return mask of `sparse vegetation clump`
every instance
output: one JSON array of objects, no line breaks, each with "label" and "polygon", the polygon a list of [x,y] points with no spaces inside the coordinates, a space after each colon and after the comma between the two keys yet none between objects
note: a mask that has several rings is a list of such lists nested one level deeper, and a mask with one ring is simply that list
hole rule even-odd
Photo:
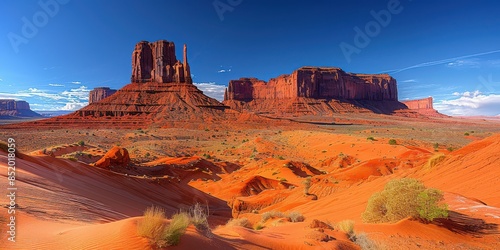
[{"label": "sparse vegetation clump", "polygon": [[471,135],[467,132],[464,133],[465,136],[468,136]]},{"label": "sparse vegetation clump", "polygon": [[300,212],[296,211],[294,211],[290,212],[287,216],[288,217],[290,221],[295,223],[297,222],[301,222],[305,220],[305,218]]},{"label": "sparse vegetation clump", "polygon": [[188,212],[181,212],[173,215],[168,226],[165,225],[165,211],[157,206],[149,207],[144,213],[143,219],[137,224],[137,231],[138,235],[149,239],[151,244],[153,244],[160,248],[178,244],[182,235],[184,234],[187,228],[191,223],[198,229],[203,229],[209,236],[210,230],[208,225],[207,214],[201,207],[199,204],[195,204]]},{"label": "sparse vegetation clump", "polygon": [[447,211],[447,205],[440,205],[438,202],[443,198],[440,190],[428,189],[418,180],[409,178],[390,180],[381,192],[376,193],[369,199],[367,207],[362,216],[363,221],[369,223],[374,223],[395,222],[408,217],[430,221],[436,218],[446,218],[448,214]]},{"label": "sparse vegetation clump", "polygon": [[435,167],[437,164],[441,162],[445,159],[445,155],[441,153],[437,153],[429,158],[424,168],[426,169],[430,169]]},{"label": "sparse vegetation clump", "polygon": [[340,231],[345,233],[349,235],[354,234],[354,221],[350,220],[345,220],[341,221],[336,224],[336,228]]},{"label": "sparse vegetation clump", "polygon": [[437,151],[439,147],[439,143],[434,143],[433,146],[434,150]]},{"label": "sparse vegetation clump", "polygon": [[274,211],[269,211],[262,214],[260,223],[264,223],[270,219],[279,218],[287,218],[292,222],[301,222],[305,220],[305,218],[301,213],[297,211],[293,211],[287,214],[284,213],[279,211],[273,210]]},{"label": "sparse vegetation clump", "polygon": [[282,212],[273,210],[273,211],[264,212],[261,217],[261,223],[265,223],[268,220],[274,218],[284,218],[285,216],[286,215]]},{"label": "sparse vegetation clump", "polygon": [[231,219],[227,222],[226,226],[232,227],[237,226],[248,228],[252,229],[252,226],[248,218],[234,218],[236,219]]},{"label": "sparse vegetation clump", "polygon": [[84,146],[85,144],[86,143],[82,140],[81,140],[76,143],[80,146]]},{"label": "sparse vegetation clump", "polygon": [[177,245],[179,242],[181,237],[185,232],[190,223],[190,219],[187,213],[180,213],[173,215],[173,216],[170,223],[163,231],[161,243],[165,242],[165,244],[160,244],[160,246],[167,245],[165,246]]},{"label": "sparse vegetation clump", "polygon": [[397,145],[397,141],[395,139],[391,139],[387,142],[391,145]]},{"label": "sparse vegetation clump", "polygon": [[139,236],[146,237],[150,239],[151,241],[156,243],[160,241],[162,237],[165,226],[164,222],[165,218],[165,214],[164,210],[158,207],[153,206],[146,209],[143,216],[143,219],[138,223],[137,228]]},{"label": "sparse vegetation clump", "polygon": [[303,181],[304,187],[304,194],[307,195],[309,194],[309,190],[311,186],[311,178],[310,176],[308,177]]},{"label": "sparse vegetation clump", "polygon": [[376,141],[374,137],[370,136],[371,137],[367,137],[367,140],[372,141]]}]

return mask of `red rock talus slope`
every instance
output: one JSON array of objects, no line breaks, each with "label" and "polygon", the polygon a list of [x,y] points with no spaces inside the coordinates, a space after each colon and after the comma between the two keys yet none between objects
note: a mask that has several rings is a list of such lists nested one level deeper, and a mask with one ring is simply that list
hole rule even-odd
[{"label": "red rock talus slope", "polygon": [[395,79],[386,74],[372,75],[347,73],[338,68],[303,67],[288,75],[283,75],[266,82],[253,78],[244,78],[230,81],[225,94],[225,104],[237,110],[247,110],[269,112],[316,114],[350,112],[365,112],[390,113],[397,109],[405,109],[406,107],[397,101],[397,84]]},{"label": "red rock talus slope", "polygon": [[402,101],[402,103],[406,105],[410,110],[414,110],[421,114],[426,115],[424,116],[439,117],[446,117],[446,116],[437,112],[433,107],[433,99],[432,97],[428,97],[428,98],[413,100]]}]

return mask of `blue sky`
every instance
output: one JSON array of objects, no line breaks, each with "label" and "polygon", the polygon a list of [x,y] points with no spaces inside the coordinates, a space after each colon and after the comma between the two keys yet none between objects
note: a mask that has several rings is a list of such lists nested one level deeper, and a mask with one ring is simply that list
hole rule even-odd
[{"label": "blue sky", "polygon": [[53,0],[0,1],[0,49],[0,98],[13,98],[27,100],[34,110],[74,110],[86,105],[88,91],[95,87],[106,86],[118,89],[130,82],[131,54],[135,44],[142,40],[154,41],[164,39],[175,42],[178,58],[182,57],[182,44],[187,43],[193,80],[208,95],[221,99],[223,91],[229,80],[244,77],[255,77],[266,80],[282,74],[287,74],[302,66],[337,66],[348,72],[365,73],[388,73],[398,80],[399,100],[433,96],[437,110],[450,115],[500,115],[500,3],[493,1],[427,1],[423,0],[339,1],[190,0],[166,1],[159,0],[141,1]]}]

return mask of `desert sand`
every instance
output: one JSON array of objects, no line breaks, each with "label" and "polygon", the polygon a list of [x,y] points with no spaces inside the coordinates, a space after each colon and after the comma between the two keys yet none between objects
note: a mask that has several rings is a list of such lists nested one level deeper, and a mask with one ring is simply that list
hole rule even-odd
[{"label": "desert sand", "polygon": [[[372,115],[367,118],[388,125],[321,125],[263,119],[260,123],[220,128],[212,124],[199,124],[186,129],[181,128],[101,129],[6,129],[1,131],[2,138],[15,137],[20,154],[17,159],[16,243],[7,242],[6,226],[2,227],[2,249],[152,249],[147,239],[137,235],[137,224],[146,208],[152,205],[162,206],[169,216],[198,202],[209,207],[209,222],[213,236],[209,237],[190,225],[176,249],[360,249],[335,224],[341,221],[353,220],[355,233],[364,233],[379,247],[386,249],[494,249],[500,248],[500,179],[498,172],[500,131],[497,121],[450,118],[433,118],[429,121],[412,118],[389,119],[383,115]],[[377,224],[363,223],[361,216],[371,195],[382,188],[390,179],[409,177],[421,180],[426,186],[442,190],[450,211],[449,219],[426,223],[408,218],[398,222]],[[230,218],[247,218],[254,226],[260,222],[262,214],[269,211],[300,212],[306,220],[295,223],[279,218],[267,220],[259,230],[225,225]],[[126,167],[102,168],[90,166],[115,145],[128,149],[131,163]],[[7,189],[7,154],[0,150],[1,190]],[[315,219],[330,224],[334,229],[312,228],[311,224]],[[309,194],[305,196],[303,182],[309,175],[311,179]],[[436,164],[428,164],[435,155],[443,155]],[[7,209],[2,211],[2,225],[7,223]],[[433,123],[448,124],[447,128],[434,127]],[[389,145],[388,139],[395,139],[398,145]],[[84,147],[76,143],[80,140],[85,141]]]}]

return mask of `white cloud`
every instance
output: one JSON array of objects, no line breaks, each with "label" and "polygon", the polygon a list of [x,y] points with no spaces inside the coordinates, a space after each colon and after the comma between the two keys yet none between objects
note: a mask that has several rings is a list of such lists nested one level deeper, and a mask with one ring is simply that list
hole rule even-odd
[{"label": "white cloud", "polygon": [[23,90],[16,93],[0,93],[0,99],[6,99],[27,100],[27,98],[31,98],[33,100],[28,100],[32,106],[36,107],[38,111],[39,110],[59,110],[70,111],[79,109],[87,105],[89,90],[86,86],[80,86],[77,88],[71,89],[60,92],[45,90],[34,88],[28,88],[27,90]]},{"label": "white cloud", "polygon": [[224,100],[224,95],[226,87],[225,85],[217,85],[217,84],[213,82],[210,82],[206,83],[194,83],[195,87],[196,86],[208,96],[216,99],[220,101]]},{"label": "white cloud", "polygon": [[0,82],[4,80],[0,78]]},{"label": "white cloud", "polygon": [[400,82],[402,83],[414,83],[419,82],[417,80],[413,79],[408,79],[410,80],[404,80]]},{"label": "white cloud", "polygon": [[56,87],[63,87],[66,85],[58,84],[48,84],[49,86]]},{"label": "white cloud", "polygon": [[417,68],[426,67],[445,64],[447,65],[450,63],[454,63],[461,60],[463,61],[464,59],[476,57],[486,55],[498,53],[500,53],[500,50],[495,50],[491,51],[473,54],[450,58],[434,61],[425,62],[410,66],[403,68],[384,71],[381,73],[386,73],[395,74],[404,71]]},{"label": "white cloud", "polygon": [[70,83],[75,84],[77,84],[78,85],[82,83],[79,81],[74,81]]},{"label": "white cloud", "polygon": [[222,69],[216,72],[221,73],[231,72],[231,69],[226,69],[228,70],[224,69]]},{"label": "white cloud", "polygon": [[66,103],[65,106],[56,108],[59,110],[68,111],[74,111],[82,108],[88,105],[88,102],[68,102],[70,103]]},{"label": "white cloud", "polygon": [[478,58],[474,58],[470,59],[462,59],[453,61],[446,64],[447,67],[456,68],[479,68],[481,67],[481,63]]},{"label": "white cloud", "polygon": [[459,116],[495,116],[500,115],[500,94],[490,94],[486,95],[477,90],[472,92],[467,91],[462,93],[455,92],[453,95],[456,96],[455,99],[448,100],[444,100],[437,102],[434,106],[439,112],[450,115]]}]

